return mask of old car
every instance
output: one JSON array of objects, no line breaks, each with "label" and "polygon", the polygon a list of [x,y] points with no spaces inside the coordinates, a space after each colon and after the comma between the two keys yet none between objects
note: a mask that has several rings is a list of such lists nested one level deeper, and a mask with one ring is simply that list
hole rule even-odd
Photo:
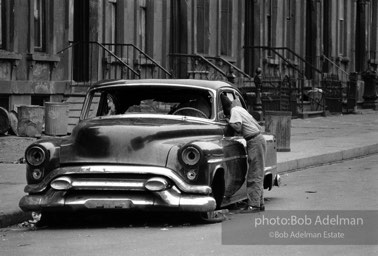
[{"label": "old car", "polygon": [[[66,210],[89,210],[100,209],[178,211],[197,212],[209,216],[216,210],[246,198],[244,182],[247,166],[246,142],[240,135],[235,134],[226,122],[220,98],[223,93],[236,104],[247,107],[240,91],[226,81],[178,80],[129,80],[105,81],[95,84],[89,89],[84,102],[79,122],[69,136],[44,138],[30,145],[25,151],[27,185],[25,189],[26,195],[21,199],[19,204],[22,210],[46,214]],[[267,151],[264,188],[269,190],[275,185],[279,185],[279,177],[277,173],[276,143],[274,135],[264,134],[267,142]]]}]

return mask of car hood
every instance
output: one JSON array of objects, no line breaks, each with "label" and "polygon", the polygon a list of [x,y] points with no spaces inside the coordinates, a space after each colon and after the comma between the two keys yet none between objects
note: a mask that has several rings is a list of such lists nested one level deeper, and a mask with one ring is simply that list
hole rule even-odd
[{"label": "car hood", "polygon": [[198,140],[199,136],[218,136],[223,134],[222,130],[218,125],[181,118],[171,119],[136,117],[121,117],[117,118],[98,118],[81,122],[75,128],[69,140],[61,145],[60,160],[61,164],[91,163],[123,164],[165,166],[170,149],[176,145],[180,146],[193,140]]}]

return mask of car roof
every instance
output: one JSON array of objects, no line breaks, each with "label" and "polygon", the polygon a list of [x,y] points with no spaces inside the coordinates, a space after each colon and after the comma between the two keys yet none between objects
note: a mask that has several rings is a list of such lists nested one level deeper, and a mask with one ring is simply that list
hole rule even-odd
[{"label": "car roof", "polygon": [[210,89],[217,90],[224,87],[235,88],[234,86],[227,82],[223,81],[212,81],[208,80],[190,79],[136,79],[134,80],[107,80],[101,81],[91,86],[91,89],[106,88],[106,87],[134,85],[152,85],[150,84],[159,85],[186,85],[206,88]]}]

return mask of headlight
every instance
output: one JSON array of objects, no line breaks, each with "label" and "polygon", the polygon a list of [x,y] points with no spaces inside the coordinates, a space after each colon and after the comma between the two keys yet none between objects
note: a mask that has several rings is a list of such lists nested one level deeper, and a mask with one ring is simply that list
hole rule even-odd
[{"label": "headlight", "polygon": [[180,158],[183,163],[188,166],[193,166],[198,164],[202,159],[202,151],[198,148],[192,145],[191,145],[183,148],[180,152]]},{"label": "headlight", "polygon": [[46,154],[45,150],[38,146],[34,146],[29,148],[28,148],[25,154],[25,156],[27,163],[33,166],[39,166],[44,163],[44,162],[46,159]]}]

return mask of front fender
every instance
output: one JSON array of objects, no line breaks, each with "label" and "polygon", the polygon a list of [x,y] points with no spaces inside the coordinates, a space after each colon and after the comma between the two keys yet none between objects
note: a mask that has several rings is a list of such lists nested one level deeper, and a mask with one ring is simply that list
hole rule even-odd
[{"label": "front fender", "polygon": [[[221,181],[223,189],[217,189],[222,192],[225,196],[232,196],[243,185],[247,168],[247,158],[245,148],[243,144],[234,138],[226,137],[217,138],[202,140],[199,139],[185,143],[184,144],[172,147],[167,158],[167,167],[178,171],[183,178],[190,184],[198,184],[212,186],[212,187],[220,185],[212,183]],[[203,157],[205,158],[201,165],[194,171],[198,172],[196,180],[190,181],[186,176],[189,169],[180,164],[178,152],[184,146],[189,144],[194,145],[203,150]]]}]

